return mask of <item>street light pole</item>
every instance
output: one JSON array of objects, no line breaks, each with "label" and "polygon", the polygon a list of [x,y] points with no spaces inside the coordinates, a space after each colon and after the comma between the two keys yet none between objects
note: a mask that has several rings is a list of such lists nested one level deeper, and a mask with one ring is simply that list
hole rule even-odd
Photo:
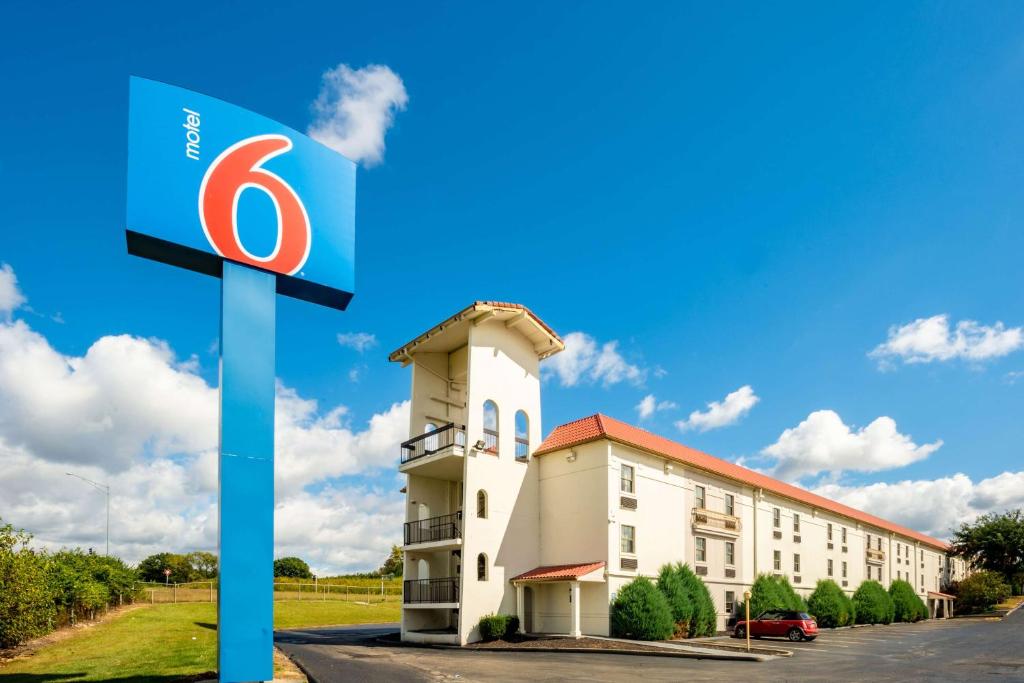
[{"label": "street light pole", "polygon": [[71,476],[79,479],[104,492],[106,496],[106,530],[105,534],[106,542],[106,550],[105,555],[109,557],[110,523],[110,486],[105,484],[101,484],[76,474],[70,472],[66,472],[66,476]]}]

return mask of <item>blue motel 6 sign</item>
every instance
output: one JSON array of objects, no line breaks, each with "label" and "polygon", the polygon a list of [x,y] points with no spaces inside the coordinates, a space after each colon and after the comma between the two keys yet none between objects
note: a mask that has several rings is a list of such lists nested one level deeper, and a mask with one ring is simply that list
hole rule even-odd
[{"label": "blue motel 6 sign", "polygon": [[218,599],[218,665],[221,682],[272,680],[275,333],[275,294],[283,294],[344,311],[354,293],[354,234],[355,164],[331,150],[279,123],[217,99],[155,81],[131,77],[129,91],[129,132],[126,236],[129,253],[222,278],[220,361],[220,567]]}]

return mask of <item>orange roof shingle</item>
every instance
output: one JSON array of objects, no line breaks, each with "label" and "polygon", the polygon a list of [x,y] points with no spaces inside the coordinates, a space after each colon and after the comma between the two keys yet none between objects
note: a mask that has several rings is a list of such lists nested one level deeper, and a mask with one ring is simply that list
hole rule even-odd
[{"label": "orange roof shingle", "polygon": [[599,562],[546,566],[539,567],[512,578],[511,581],[526,580],[538,581],[551,580],[566,580],[577,579],[606,566],[604,561]]},{"label": "orange roof shingle", "polygon": [[537,456],[604,438],[618,442],[728,478],[756,488],[760,488],[810,506],[830,511],[878,528],[900,534],[941,550],[948,550],[948,543],[842,504],[744,467],[710,455],[616,419],[600,414],[596,414],[555,428],[533,454]]}]

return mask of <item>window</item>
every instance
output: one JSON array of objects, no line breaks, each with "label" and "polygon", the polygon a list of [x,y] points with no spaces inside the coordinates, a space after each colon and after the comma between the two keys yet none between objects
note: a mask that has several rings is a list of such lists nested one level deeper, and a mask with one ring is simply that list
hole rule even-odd
[{"label": "window", "polygon": [[707,553],[706,548],[706,539],[701,537],[695,537],[695,558],[696,562],[706,562]]},{"label": "window", "polygon": [[827,574],[830,578],[834,575],[834,571],[833,560],[828,558],[827,563]]},{"label": "window", "polygon": [[843,561],[841,566],[842,570],[842,578],[847,578],[847,562]]},{"label": "window", "polygon": [[866,546],[869,550],[870,549],[871,543],[871,535],[867,533],[866,538]]},{"label": "window", "polygon": [[882,539],[883,538],[879,537],[875,540],[877,540],[877,550],[882,550]]},{"label": "window", "polygon": [[488,572],[487,562],[487,558],[484,553],[480,553],[477,558],[477,577],[478,581],[486,581]]},{"label": "window", "polygon": [[725,612],[731,615],[735,610],[735,591],[725,591]]},{"label": "window", "polygon": [[800,516],[798,513],[794,513],[793,520],[793,530],[796,534],[800,532]]},{"label": "window", "polygon": [[773,566],[776,571],[781,571],[781,551],[775,550],[773,553]]},{"label": "window", "polygon": [[635,554],[635,527],[628,525],[621,525],[620,538],[620,552],[628,554]]},{"label": "window", "polygon": [[695,488],[695,505],[697,508],[704,509],[706,506],[706,498],[705,487],[698,485]]},{"label": "window", "polygon": [[878,581],[882,581],[882,567],[878,567],[877,570],[877,579]]},{"label": "window", "polygon": [[781,527],[781,512],[779,508],[773,508],[773,525],[776,529]]},{"label": "window", "polygon": [[485,452],[497,455],[499,444],[499,431],[498,408],[495,402],[491,400],[486,400],[483,409],[484,436]]},{"label": "window", "polygon": [[920,552],[920,559],[923,563],[924,559],[924,552],[922,549]]},{"label": "window", "polygon": [[800,573],[800,554],[794,554],[793,559],[793,563],[794,573]]},{"label": "window", "polygon": [[620,467],[620,488],[621,492],[631,494],[635,493],[635,472],[633,466],[623,464]]},{"label": "window", "polygon": [[841,540],[844,545],[847,543],[847,530],[844,526],[841,529]]},{"label": "window", "polygon": [[482,489],[477,492],[477,517],[483,519],[487,518],[488,511],[487,510],[487,493]]},{"label": "window", "polygon": [[734,542],[727,541],[725,544],[725,549],[726,565],[731,566],[735,565],[735,546]]},{"label": "window", "polygon": [[731,516],[735,516],[735,500],[733,494],[725,494],[725,513]]},{"label": "window", "polygon": [[[438,450],[439,442],[437,434],[427,437],[424,441],[424,450],[428,453],[432,453]],[[424,425],[424,434],[429,434],[437,429],[436,423],[429,422]]]},{"label": "window", "polygon": [[833,539],[833,526],[830,522],[827,525],[827,537],[828,541],[832,541]]},{"label": "window", "polygon": [[523,410],[518,410],[515,415],[515,458],[518,460],[526,460],[529,454],[529,420],[527,415]]}]

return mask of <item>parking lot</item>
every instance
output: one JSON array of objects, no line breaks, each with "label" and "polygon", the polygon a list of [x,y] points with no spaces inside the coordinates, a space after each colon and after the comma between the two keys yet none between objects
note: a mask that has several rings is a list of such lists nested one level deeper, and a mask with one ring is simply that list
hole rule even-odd
[{"label": "parking lot", "polygon": [[[793,650],[793,656],[759,663],[598,654],[500,652],[473,650],[444,650],[380,645],[375,638],[395,630],[393,625],[278,632],[277,644],[302,665],[317,683],[347,680],[374,681],[618,681],[640,679],[663,681],[807,680],[812,681],[913,680],[975,681],[989,679],[1024,682],[1024,609],[1002,620],[968,619],[863,627],[825,632],[814,642],[791,643],[782,639],[761,639],[752,642]],[[719,638],[735,644],[743,641]]]}]

